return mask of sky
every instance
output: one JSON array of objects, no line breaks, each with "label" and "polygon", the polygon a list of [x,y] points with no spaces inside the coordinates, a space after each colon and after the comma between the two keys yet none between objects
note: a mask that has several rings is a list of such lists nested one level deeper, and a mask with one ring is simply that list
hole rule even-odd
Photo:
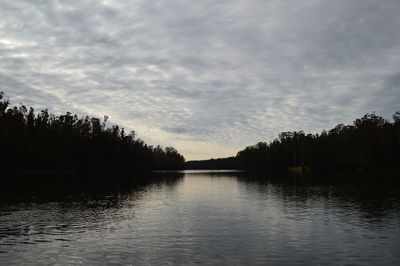
[{"label": "sky", "polygon": [[261,141],[272,141],[280,132],[303,130],[307,133],[316,133],[341,123],[348,124],[367,113],[375,112],[388,120],[400,107],[400,0],[394,0],[228,0],[91,0],[69,1],[41,0],[0,1],[0,88],[15,106],[21,103],[39,110],[48,108],[50,112],[60,114],[70,111],[81,116],[86,115],[101,117],[108,115],[109,121],[130,130],[135,130],[138,136],[151,145],[173,146],[189,160],[234,156],[240,150]]}]

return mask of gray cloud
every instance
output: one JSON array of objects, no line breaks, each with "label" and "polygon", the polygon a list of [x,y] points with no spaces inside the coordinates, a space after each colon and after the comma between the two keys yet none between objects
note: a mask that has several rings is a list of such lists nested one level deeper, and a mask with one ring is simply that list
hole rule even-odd
[{"label": "gray cloud", "polygon": [[66,1],[27,1],[0,1],[0,85],[13,103],[22,102],[40,109],[46,107],[55,112],[70,111],[98,116],[109,114],[111,121],[135,130],[144,140],[153,144],[173,145],[189,159],[194,159],[232,155],[241,148],[259,141],[273,139],[280,131],[299,130],[315,132],[332,127],[339,123],[351,123],[354,118],[373,111],[389,119],[399,106],[400,98],[400,34],[398,30],[400,7],[399,0],[344,0],[332,1],[314,0],[300,1],[252,0],[192,1],[184,0],[158,1],[88,0],[76,2]]}]

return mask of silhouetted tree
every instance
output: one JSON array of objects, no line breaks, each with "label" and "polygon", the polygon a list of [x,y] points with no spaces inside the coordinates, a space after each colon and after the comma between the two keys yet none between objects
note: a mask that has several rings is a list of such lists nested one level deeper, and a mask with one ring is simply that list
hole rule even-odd
[{"label": "silhouetted tree", "polygon": [[4,99],[4,93],[0,92],[0,156],[1,166],[0,175],[6,176],[13,172],[45,171],[72,171],[80,174],[91,175],[103,175],[116,174],[120,175],[140,173],[158,169],[174,170],[183,168],[184,157],[171,147],[163,149],[158,145],[156,149],[147,145],[140,139],[136,138],[135,132],[131,131],[127,136],[124,130],[117,125],[107,127],[108,116],[104,116],[103,122],[97,118],[88,116],[81,118],[68,112],[59,116],[49,113],[46,108],[36,115],[33,108],[27,108],[23,105],[11,107],[9,101]]},{"label": "silhouetted tree", "polygon": [[352,125],[346,125],[340,124],[328,131],[323,131],[319,134],[306,134],[302,131],[296,132],[283,132],[274,140],[270,142],[260,142],[238,152],[236,157],[224,158],[201,161],[190,161],[186,163],[186,169],[227,169],[227,164],[232,169],[287,171],[290,167],[306,167],[315,171],[358,170],[383,169],[384,168],[400,170],[400,113],[398,110],[393,116],[392,123],[374,114],[367,114],[360,118],[355,120]]},{"label": "silhouetted tree", "polygon": [[341,170],[362,169],[395,168],[400,165],[399,154],[400,147],[399,142],[400,133],[399,128],[400,113],[396,112],[393,116],[393,124],[374,114],[367,114],[361,118],[354,121],[353,125],[347,125],[340,124],[328,131],[322,131],[321,134],[304,134],[304,132],[284,132],[279,135],[279,138],[269,143],[261,143],[246,148],[237,154],[240,168],[249,169],[270,169],[285,170],[291,167],[310,167],[316,170]]}]

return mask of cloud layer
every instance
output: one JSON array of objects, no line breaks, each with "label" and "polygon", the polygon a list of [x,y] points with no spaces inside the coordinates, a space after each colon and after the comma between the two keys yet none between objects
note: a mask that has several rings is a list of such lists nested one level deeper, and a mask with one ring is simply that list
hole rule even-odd
[{"label": "cloud layer", "polygon": [[190,160],[233,155],[239,150],[258,141],[271,140],[281,131],[300,130],[315,132],[330,128],[339,123],[351,123],[355,117],[374,111],[388,119],[400,106],[400,2],[396,0],[339,0],[335,1],[315,0],[251,0],[191,1],[187,0],[149,1],[142,0],[28,1],[0,1],[0,87],[15,105],[20,102],[40,108],[48,108],[55,113],[67,111],[98,116],[109,115],[111,121],[135,130],[148,143],[174,146]]}]

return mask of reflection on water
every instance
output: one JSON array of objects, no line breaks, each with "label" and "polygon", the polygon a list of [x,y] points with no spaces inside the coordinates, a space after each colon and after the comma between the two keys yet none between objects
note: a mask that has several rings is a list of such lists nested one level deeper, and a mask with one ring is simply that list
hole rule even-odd
[{"label": "reflection on water", "polygon": [[233,172],[211,172],[191,171],[184,174],[157,173],[160,177],[151,182],[110,192],[81,192],[63,196],[37,194],[21,197],[11,197],[3,193],[0,206],[0,264],[65,264],[69,263],[100,264],[118,263],[123,264],[241,264],[393,264],[400,264],[400,192],[396,186],[375,186],[336,185],[294,182],[289,180],[266,178],[257,178],[252,174]]}]

